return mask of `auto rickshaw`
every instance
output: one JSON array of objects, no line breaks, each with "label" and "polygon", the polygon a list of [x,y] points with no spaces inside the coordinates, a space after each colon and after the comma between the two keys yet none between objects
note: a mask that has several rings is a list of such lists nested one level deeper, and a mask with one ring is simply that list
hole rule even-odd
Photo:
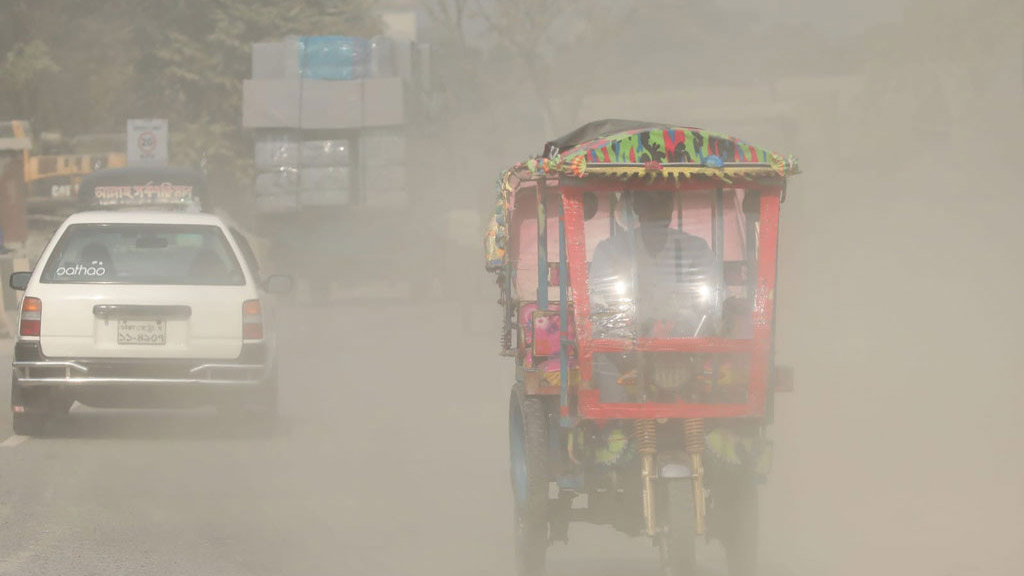
[{"label": "auto rickshaw", "polygon": [[546,551],[551,542],[567,542],[570,522],[605,524],[629,535],[652,537],[666,574],[677,576],[696,573],[696,538],[721,541],[732,576],[755,573],[757,541],[757,488],[770,467],[771,445],[765,430],[772,420],[774,393],[789,387],[790,372],[774,364],[773,350],[778,222],[788,176],[798,173],[796,161],[732,138],[698,129],[618,120],[595,121],[545,145],[543,154],[509,168],[498,180],[498,203],[485,240],[487,269],[496,274],[503,308],[502,351],[516,360],[509,410],[509,441],[518,573],[525,576],[544,574]]}]

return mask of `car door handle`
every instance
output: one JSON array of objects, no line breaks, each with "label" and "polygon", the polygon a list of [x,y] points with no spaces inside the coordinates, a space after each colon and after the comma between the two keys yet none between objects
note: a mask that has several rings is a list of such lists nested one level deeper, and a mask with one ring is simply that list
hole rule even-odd
[{"label": "car door handle", "polygon": [[156,317],[164,319],[190,319],[192,312],[191,307],[183,305],[95,305],[92,310],[95,316],[101,318],[109,318],[113,317],[124,318],[151,318]]}]

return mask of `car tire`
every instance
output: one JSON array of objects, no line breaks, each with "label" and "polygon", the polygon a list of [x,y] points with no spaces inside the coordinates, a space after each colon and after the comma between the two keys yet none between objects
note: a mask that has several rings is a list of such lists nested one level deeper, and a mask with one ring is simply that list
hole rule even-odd
[{"label": "car tire", "polygon": [[45,414],[31,413],[13,413],[13,431],[16,435],[25,436],[42,436],[45,431],[48,418]]},{"label": "car tire", "polygon": [[15,434],[23,436],[42,436],[45,431],[47,422],[50,416],[50,407],[48,402],[34,394],[30,394],[21,387],[16,371],[12,376],[11,395],[10,407],[17,407],[22,411],[13,412],[12,430]]}]

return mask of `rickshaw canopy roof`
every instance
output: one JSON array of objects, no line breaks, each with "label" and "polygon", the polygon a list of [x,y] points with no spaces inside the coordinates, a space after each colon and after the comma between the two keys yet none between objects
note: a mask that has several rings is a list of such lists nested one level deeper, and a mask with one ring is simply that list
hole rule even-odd
[{"label": "rickshaw canopy roof", "polygon": [[506,225],[515,190],[524,181],[554,178],[584,182],[588,178],[616,178],[624,181],[697,179],[728,184],[737,180],[744,181],[768,178],[783,178],[800,173],[797,160],[753,145],[739,139],[696,128],[629,120],[607,119],[589,123],[561,137],[546,143],[542,155],[514,165],[503,173],[498,182],[497,206],[488,228],[485,245],[488,270],[498,271],[505,260]]},{"label": "rickshaw canopy roof", "polygon": [[517,165],[519,172],[525,171],[537,175],[559,174],[570,177],[604,176],[671,178],[703,176],[729,181],[730,177],[751,178],[792,175],[799,172],[796,160],[737,139],[698,128],[677,126],[628,120],[607,119],[592,122],[546,144],[542,155]]}]

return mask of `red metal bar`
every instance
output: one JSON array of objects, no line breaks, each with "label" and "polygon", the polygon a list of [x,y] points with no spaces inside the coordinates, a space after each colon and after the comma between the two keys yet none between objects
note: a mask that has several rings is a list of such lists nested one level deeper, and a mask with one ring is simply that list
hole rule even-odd
[{"label": "red metal bar", "polygon": [[781,189],[761,191],[761,204],[758,264],[758,277],[753,311],[754,341],[766,344],[751,355],[750,380],[747,403],[757,405],[763,410],[765,402],[771,362],[772,320],[774,312],[779,211]]},{"label": "red metal bar", "polygon": [[567,253],[574,311],[580,371],[583,381],[588,382],[592,379],[593,361],[593,348],[591,344],[592,324],[591,326],[586,247],[584,233],[583,202],[583,190],[562,188],[562,196],[567,242]]},{"label": "red metal bar", "polygon": [[594,353],[610,353],[639,351],[644,352],[663,352],[720,353],[751,352],[757,343],[751,339],[738,340],[719,338],[668,338],[664,339],[646,338],[641,338],[636,341],[612,339],[596,339],[591,342]]}]

